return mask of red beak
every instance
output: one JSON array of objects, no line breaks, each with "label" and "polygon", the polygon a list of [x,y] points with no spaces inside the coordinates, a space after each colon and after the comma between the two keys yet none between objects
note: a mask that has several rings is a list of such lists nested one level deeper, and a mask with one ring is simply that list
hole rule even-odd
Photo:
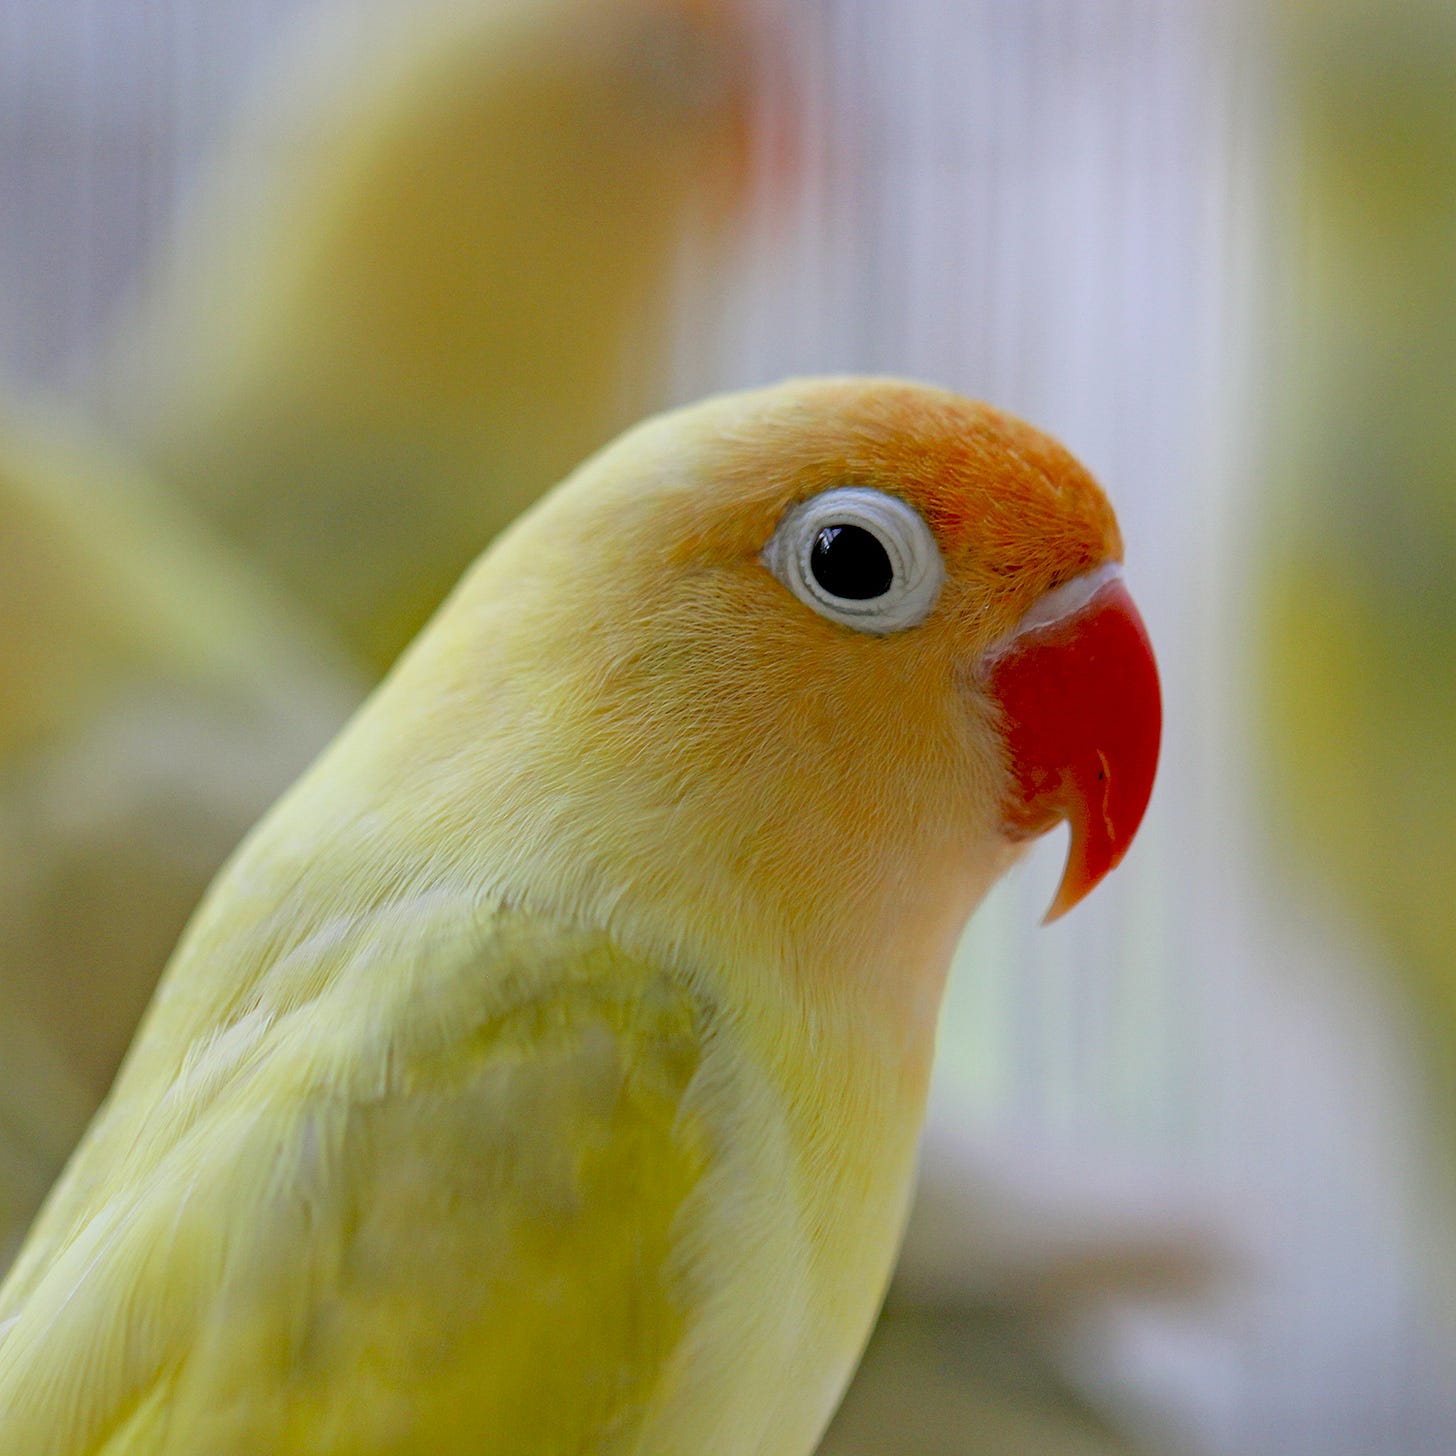
[{"label": "red beak", "polygon": [[1052,592],[1033,608],[1018,631],[989,654],[983,669],[987,686],[1003,712],[1012,783],[1004,807],[1006,833],[1017,840],[1039,835],[1065,818],[1071,827],[1071,847],[1061,884],[1043,923],[1059,918],[1079,902],[1122,860],[1143,818],[1155,776],[1161,729],[1161,699],[1155,659],[1141,618],[1115,566],[1103,568]]}]

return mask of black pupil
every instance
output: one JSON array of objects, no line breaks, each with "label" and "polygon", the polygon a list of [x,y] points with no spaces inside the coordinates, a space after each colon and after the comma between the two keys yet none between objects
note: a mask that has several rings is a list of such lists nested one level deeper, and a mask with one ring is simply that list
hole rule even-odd
[{"label": "black pupil", "polygon": [[865,600],[883,596],[893,583],[893,568],[885,548],[874,534],[858,526],[846,524],[828,526],[820,530],[815,539],[810,560],[810,568],[816,581],[825,592],[840,599]]}]

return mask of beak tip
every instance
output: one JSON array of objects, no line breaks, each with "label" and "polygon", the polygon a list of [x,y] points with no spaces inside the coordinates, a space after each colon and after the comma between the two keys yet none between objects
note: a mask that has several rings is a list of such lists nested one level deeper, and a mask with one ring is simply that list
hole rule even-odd
[{"label": "beak tip", "polygon": [[1042,926],[1048,926],[1061,919],[1083,901],[1114,866],[1109,864],[1099,872],[1091,871],[1078,851],[1082,849],[1075,831],[1067,863],[1052,902],[1041,921]]},{"label": "beak tip", "polygon": [[1085,848],[1075,830],[1065,869],[1052,902],[1040,923],[1045,927],[1061,919],[1085,900],[1119,864],[1123,856],[1120,851],[1104,857],[1104,862],[1099,866],[1089,865]]}]

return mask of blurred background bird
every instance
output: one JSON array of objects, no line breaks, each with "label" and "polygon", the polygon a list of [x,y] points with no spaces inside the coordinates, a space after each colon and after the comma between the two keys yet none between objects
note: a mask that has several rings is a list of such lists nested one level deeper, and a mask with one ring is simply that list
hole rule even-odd
[{"label": "blurred background bird", "polygon": [[100,389],[128,441],[153,470],[327,623],[375,676],[388,666],[484,542],[582,457],[665,395],[676,261],[691,237],[710,252],[739,219],[752,164],[751,109],[774,51],[736,0],[431,0],[313,15],[217,155],[141,306],[125,320]]},{"label": "blurred background bird", "polygon": [[0,1036],[0,1258],[4,1260],[107,1087],[169,952],[211,874],[281,787],[306,764],[360,695],[360,685],[320,634],[291,615],[265,584],[62,410],[14,400],[0,416],[0,857]]},{"label": "blurred background bird", "polygon": [[1357,934],[1385,968],[1421,1051],[1431,1108],[1427,1182],[1447,1229],[1445,1280],[1456,1295],[1456,821],[1456,258],[1456,8],[1436,0],[1329,0],[1284,8],[1278,36],[1291,116],[1285,175],[1300,164],[1286,207],[1290,292],[1277,386],[1280,464],[1263,555],[1259,651],[1268,749],[1266,781],[1281,853],[1308,894]]}]

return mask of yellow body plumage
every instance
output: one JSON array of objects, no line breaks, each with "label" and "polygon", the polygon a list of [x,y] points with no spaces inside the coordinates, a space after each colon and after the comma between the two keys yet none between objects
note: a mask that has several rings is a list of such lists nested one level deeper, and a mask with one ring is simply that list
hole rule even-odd
[{"label": "yellow body plumage", "polygon": [[[608,1453],[801,1456],[811,1449],[847,1380],[888,1278],[905,1213],[943,976],[964,918],[1017,851],[1001,830],[1006,771],[997,715],[962,670],[1048,590],[1119,550],[1106,502],[1065,453],[1019,423],[937,391],[886,382],[823,381],[726,398],[644,425],[585,466],[491,549],[347,730],[250,837],[208,895],[176,954],[110,1099],[51,1199],[0,1297],[0,1450],[36,1456],[135,1453]],[[901,492],[939,531],[947,576],[933,615],[917,629],[877,637],[842,627],[794,599],[763,565],[762,547],[790,504],[849,477]]]}]

